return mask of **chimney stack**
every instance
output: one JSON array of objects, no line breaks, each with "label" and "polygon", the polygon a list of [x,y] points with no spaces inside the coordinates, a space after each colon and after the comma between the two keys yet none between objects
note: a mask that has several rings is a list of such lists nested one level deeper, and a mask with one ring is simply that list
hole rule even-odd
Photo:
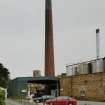
[{"label": "chimney stack", "polygon": [[52,14],[52,5],[51,0],[45,0],[45,76],[54,76],[55,75],[55,71],[54,67],[55,69],[54,64],[54,54],[53,39],[53,29]]},{"label": "chimney stack", "polygon": [[96,56],[98,60],[100,56],[100,38],[99,37],[100,33],[100,29],[96,29]]}]

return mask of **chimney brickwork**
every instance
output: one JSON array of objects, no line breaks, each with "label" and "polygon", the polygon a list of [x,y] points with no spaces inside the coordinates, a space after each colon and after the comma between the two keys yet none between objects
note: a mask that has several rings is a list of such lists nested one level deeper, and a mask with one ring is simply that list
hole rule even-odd
[{"label": "chimney brickwork", "polygon": [[54,54],[53,39],[53,29],[52,14],[52,7],[51,0],[46,0],[45,7],[45,76],[54,76],[55,75],[54,62]]}]

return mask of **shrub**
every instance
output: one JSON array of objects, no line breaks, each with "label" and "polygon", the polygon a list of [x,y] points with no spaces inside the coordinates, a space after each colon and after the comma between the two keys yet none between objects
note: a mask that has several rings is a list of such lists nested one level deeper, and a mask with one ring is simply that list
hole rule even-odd
[{"label": "shrub", "polygon": [[0,89],[0,105],[5,105],[5,91]]}]

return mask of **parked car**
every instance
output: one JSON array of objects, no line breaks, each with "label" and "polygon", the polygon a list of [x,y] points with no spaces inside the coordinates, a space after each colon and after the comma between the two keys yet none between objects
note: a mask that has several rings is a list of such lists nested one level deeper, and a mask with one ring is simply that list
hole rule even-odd
[{"label": "parked car", "polygon": [[77,105],[77,100],[69,97],[67,96],[63,96],[59,97],[52,99],[46,101],[45,104],[46,105]]},{"label": "parked car", "polygon": [[44,96],[34,98],[34,101],[38,103],[45,102],[47,100],[55,98],[54,96],[48,95],[42,95]]}]

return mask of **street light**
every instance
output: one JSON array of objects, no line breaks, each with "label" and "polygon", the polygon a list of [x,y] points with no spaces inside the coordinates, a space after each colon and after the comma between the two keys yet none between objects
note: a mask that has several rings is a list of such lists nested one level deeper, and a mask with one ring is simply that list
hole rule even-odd
[{"label": "street light", "polygon": [[26,89],[22,89],[21,92],[21,104],[22,102],[22,98],[23,94],[27,92],[27,90]]}]

